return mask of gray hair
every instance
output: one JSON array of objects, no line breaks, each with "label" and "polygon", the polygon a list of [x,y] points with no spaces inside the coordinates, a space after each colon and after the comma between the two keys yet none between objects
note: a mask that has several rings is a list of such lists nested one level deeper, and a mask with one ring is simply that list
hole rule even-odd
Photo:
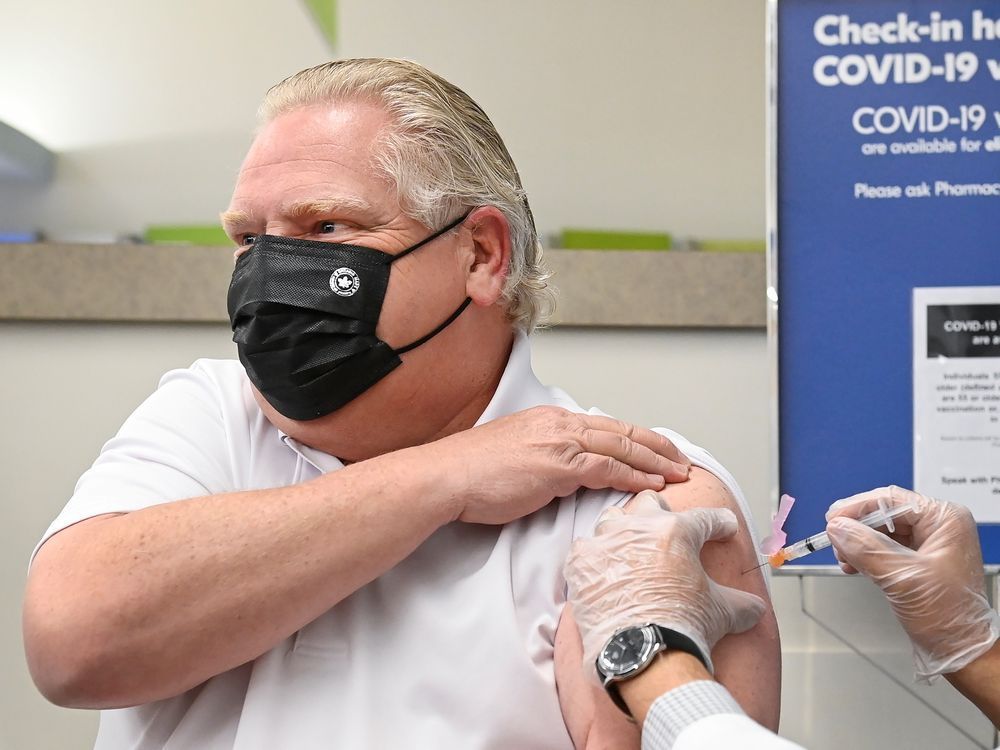
[{"label": "gray hair", "polygon": [[393,125],[380,135],[374,157],[377,168],[396,185],[399,202],[405,214],[431,228],[442,227],[464,210],[479,206],[494,206],[502,212],[509,225],[512,258],[502,294],[511,323],[528,332],[545,320],[554,306],[554,294],[546,282],[550,275],[542,261],[542,252],[529,204],[514,162],[488,116],[464,91],[415,62],[393,59],[371,58],[337,60],[301,71],[268,90],[257,116],[261,125],[299,107],[343,101],[373,101],[386,109]]}]

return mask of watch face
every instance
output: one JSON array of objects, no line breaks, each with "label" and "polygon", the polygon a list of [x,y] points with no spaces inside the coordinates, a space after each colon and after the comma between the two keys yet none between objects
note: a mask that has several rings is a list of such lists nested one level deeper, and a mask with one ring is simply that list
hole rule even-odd
[{"label": "watch face", "polygon": [[608,675],[617,676],[626,674],[639,668],[649,656],[653,643],[653,636],[648,627],[632,627],[621,630],[610,639],[599,658],[601,668]]}]

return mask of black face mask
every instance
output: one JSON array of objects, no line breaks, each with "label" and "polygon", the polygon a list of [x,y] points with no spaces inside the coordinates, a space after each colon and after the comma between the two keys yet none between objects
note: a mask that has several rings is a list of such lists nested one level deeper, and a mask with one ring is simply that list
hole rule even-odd
[{"label": "black face mask", "polygon": [[228,294],[228,309],[239,357],[252,383],[278,412],[293,420],[311,420],[327,415],[351,401],[402,363],[399,355],[420,346],[452,323],[472,301],[468,297],[448,318],[428,334],[396,350],[374,335],[389,280],[391,264],[464,222],[467,213],[420,242],[395,255],[364,247],[263,235],[237,260]]}]

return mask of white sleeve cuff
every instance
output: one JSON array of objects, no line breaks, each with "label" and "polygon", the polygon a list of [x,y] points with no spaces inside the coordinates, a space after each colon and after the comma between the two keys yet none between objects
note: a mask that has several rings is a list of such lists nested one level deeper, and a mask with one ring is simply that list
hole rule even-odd
[{"label": "white sleeve cuff", "polygon": [[686,727],[707,716],[718,714],[745,714],[723,685],[711,680],[701,680],[688,683],[674,689],[659,697],[649,709],[642,729],[642,750],[668,750],[673,747],[679,735]]}]

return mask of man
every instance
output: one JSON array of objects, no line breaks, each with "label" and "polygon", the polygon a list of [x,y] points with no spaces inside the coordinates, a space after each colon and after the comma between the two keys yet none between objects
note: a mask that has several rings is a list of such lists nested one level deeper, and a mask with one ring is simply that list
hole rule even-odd
[{"label": "man", "polygon": [[[487,117],[465,93],[415,63],[348,59],[304,71],[271,89],[261,109],[261,123],[223,221],[239,249],[228,304],[241,362],[204,362],[168,375],[104,450],[35,554],[25,600],[25,642],[33,677],[49,698],[65,705],[111,709],[102,716],[99,748],[534,747],[636,746],[639,737],[603,696],[579,679],[580,637],[565,604],[561,567],[573,538],[590,533],[599,512],[643,489],[662,490],[676,505],[711,504],[741,509],[735,484],[711,456],[676,436],[667,437],[580,409],[567,395],[533,378],[527,336],[546,307],[545,277],[530,211],[513,162]],[[773,615],[756,630],[719,645],[718,672],[752,715],[776,724],[778,648]],[[714,575],[735,580],[753,557],[753,539],[744,523],[739,538],[715,551]],[[767,595],[757,575],[742,582],[756,594]],[[752,675],[773,677],[761,691]]]},{"label": "man", "polygon": [[[654,492],[642,492],[627,512],[611,507],[600,517],[595,537],[575,542],[566,566],[569,595],[588,653],[583,666],[586,676],[600,678],[609,650],[622,638],[620,625],[652,623],[689,638],[697,646],[693,653],[673,647],[651,653],[633,670],[605,681],[621,698],[622,708],[642,724],[643,750],[692,750],[724,747],[736,743],[749,750],[803,750],[749,719],[725,688],[712,680],[709,661],[702,657],[727,633],[744,631],[756,622],[766,607],[758,597],[714,583],[698,560],[705,542],[727,539],[737,530],[734,514],[724,509],[699,509],[678,513],[663,509]],[[983,567],[976,526],[969,509],[890,486],[838,501],[829,509],[827,530],[844,572],[865,574],[881,588],[913,646],[917,679],[928,681],[942,674],[996,725],[1000,725],[1000,617],[984,596]],[[903,505],[917,509],[898,517],[893,535],[876,531],[855,520],[879,508]]]}]

